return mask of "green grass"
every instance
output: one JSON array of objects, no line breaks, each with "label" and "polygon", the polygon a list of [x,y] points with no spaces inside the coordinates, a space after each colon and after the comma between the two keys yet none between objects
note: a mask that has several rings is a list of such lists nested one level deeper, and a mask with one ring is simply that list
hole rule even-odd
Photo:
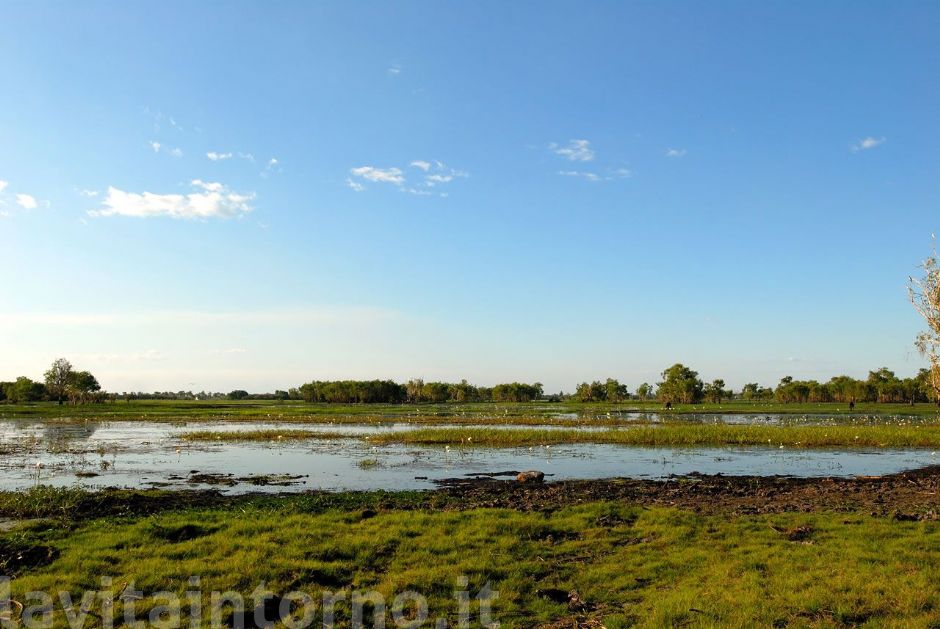
[{"label": "green grass", "polygon": [[[503,627],[527,627],[571,616],[567,606],[539,596],[538,589],[576,590],[594,609],[587,613],[608,627],[717,626],[936,626],[940,621],[940,562],[940,525],[936,522],[901,522],[859,514],[796,514],[734,517],[598,502],[564,508],[553,512],[519,512],[502,508],[439,512],[391,509],[364,513],[353,504],[310,512],[300,500],[283,498],[241,503],[225,508],[193,509],[65,524],[36,524],[26,531],[0,535],[0,548],[40,544],[57,550],[57,558],[46,565],[24,569],[12,583],[13,599],[23,602],[27,590],[70,591],[74,599],[82,590],[97,588],[101,575],[113,576],[115,593],[131,582],[146,594],[161,590],[183,594],[189,575],[200,575],[202,590],[233,590],[248,595],[261,580],[276,593],[297,589],[318,596],[321,591],[375,589],[388,599],[408,588],[428,596],[431,616],[454,619],[453,591],[460,576],[467,576],[472,593],[488,581],[499,594],[494,610]],[[808,542],[790,541],[786,531],[806,526]],[[146,613],[157,601],[147,596],[136,604],[138,614]],[[54,626],[66,627],[65,617],[57,604]],[[115,617],[121,618],[124,603],[116,597]],[[343,604],[338,618],[349,620]]]},{"label": "green grass", "polygon": [[429,427],[370,435],[357,435],[297,430],[228,431],[198,431],[181,434],[181,438],[190,441],[265,441],[275,443],[294,440],[325,439],[361,439],[374,444],[444,445],[474,447],[519,447],[585,443],[659,447],[766,446],[796,448],[940,448],[940,424],[900,423],[873,425],[791,425],[781,426],[668,422],[660,424],[634,425],[626,428],[601,430],[467,427],[463,428]]},{"label": "green grass", "polygon": [[674,447],[697,446],[778,446],[802,448],[850,447],[903,448],[927,448],[940,447],[940,425],[808,426],[783,426],[667,423],[653,426],[638,426],[617,430],[588,431],[573,429],[541,430],[534,429],[440,428],[422,428],[410,431],[375,435],[368,438],[372,443],[402,443],[420,445],[448,445],[513,447],[583,443]]},{"label": "green grass", "polygon": [[[197,421],[201,420],[360,423],[365,422],[410,421],[420,423],[541,423],[548,419],[564,424],[601,423],[608,421],[607,413],[628,412],[664,412],[661,403],[632,401],[617,404],[568,402],[558,403],[537,402],[512,404],[479,403],[467,404],[356,404],[348,405],[314,404],[292,401],[249,401],[135,401],[71,406],[52,403],[0,404],[0,419],[32,419],[43,418],[142,421]],[[895,415],[940,416],[935,405],[878,404],[870,403],[860,404],[851,412],[845,404],[782,404],[770,402],[758,403],[734,401],[716,404],[678,405],[667,414],[708,413],[752,414],[777,413],[796,415],[810,414],[891,416]]]},{"label": "green grass", "polygon": [[358,436],[332,432],[304,430],[243,430],[241,431],[194,431],[182,433],[179,438],[187,441],[233,442],[258,441],[267,441],[275,443],[283,441],[304,440],[354,439]]}]

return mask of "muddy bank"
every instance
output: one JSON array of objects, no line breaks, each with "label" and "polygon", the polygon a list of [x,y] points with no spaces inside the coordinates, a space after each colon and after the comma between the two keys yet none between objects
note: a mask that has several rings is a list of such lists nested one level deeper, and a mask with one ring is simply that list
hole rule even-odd
[{"label": "muddy bank", "polygon": [[935,518],[940,511],[940,465],[881,477],[821,478],[702,475],[693,475],[661,481],[618,479],[594,481],[564,481],[535,484],[483,478],[454,479],[444,484],[439,491],[469,507],[496,507],[529,510],[545,510],[583,502],[613,500],[648,506],[675,507],[705,513],[753,514],[788,512],[809,512],[819,510],[863,512],[907,518]]},{"label": "muddy bank", "polygon": [[372,514],[395,510],[463,510],[477,508],[501,508],[531,511],[549,511],[567,506],[596,501],[614,501],[643,506],[673,507],[697,512],[736,515],[792,512],[833,511],[858,512],[901,519],[935,519],[940,516],[940,465],[881,477],[841,478],[817,478],[693,475],[659,481],[628,479],[586,480],[519,483],[508,472],[451,479],[435,490],[390,492],[386,491],[350,492],[311,491],[275,494],[226,495],[216,490],[105,490],[94,492],[75,489],[57,490],[45,487],[33,492],[0,492],[0,516],[16,518],[55,517],[74,520],[104,517],[148,515],[164,511],[203,508],[254,508],[314,513],[332,510],[348,511],[352,514]]}]

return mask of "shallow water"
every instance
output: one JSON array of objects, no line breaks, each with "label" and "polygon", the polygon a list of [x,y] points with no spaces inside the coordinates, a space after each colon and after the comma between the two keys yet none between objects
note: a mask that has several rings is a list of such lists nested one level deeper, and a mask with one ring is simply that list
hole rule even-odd
[{"label": "shallow water", "polygon": [[585,444],[497,449],[425,447],[396,444],[375,446],[353,439],[279,442],[199,443],[182,442],[177,436],[191,430],[242,430],[283,429],[362,434],[413,429],[415,425],[403,423],[357,425],[195,422],[184,423],[28,421],[0,421],[0,442],[10,450],[0,458],[0,489],[22,489],[38,484],[95,487],[153,487],[204,488],[208,485],[191,481],[193,474],[233,474],[236,478],[287,474],[301,476],[290,485],[259,486],[246,481],[231,481],[235,485],[218,487],[227,492],[300,490],[307,489],[420,489],[434,486],[434,481],[469,474],[538,468],[555,479],[624,477],[659,478],[696,472],[703,473],[815,476],[879,475],[940,463],[936,454],[925,450],[795,450],[763,447],[707,448],[656,448]]}]

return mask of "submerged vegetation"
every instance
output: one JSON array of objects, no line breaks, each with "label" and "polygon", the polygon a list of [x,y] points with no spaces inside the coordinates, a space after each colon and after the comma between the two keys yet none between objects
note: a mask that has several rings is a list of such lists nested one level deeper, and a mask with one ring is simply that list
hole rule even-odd
[{"label": "submerged vegetation", "polygon": [[583,443],[662,447],[709,446],[764,446],[806,448],[846,447],[855,448],[940,448],[940,424],[917,422],[865,425],[781,425],[705,424],[670,422],[661,424],[637,424],[618,429],[590,430],[550,428],[429,427],[367,435],[297,430],[194,431],[181,434],[182,439],[190,441],[264,441],[271,442],[326,439],[362,439],[375,444],[400,443],[418,445],[434,445],[508,447],[538,446]]}]

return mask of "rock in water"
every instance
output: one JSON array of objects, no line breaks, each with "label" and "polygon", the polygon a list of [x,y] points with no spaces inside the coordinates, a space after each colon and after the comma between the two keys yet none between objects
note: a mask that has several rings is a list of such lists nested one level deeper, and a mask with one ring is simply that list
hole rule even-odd
[{"label": "rock in water", "polygon": [[540,471],[531,470],[521,472],[516,476],[516,480],[521,483],[531,482],[538,483],[542,482],[544,479],[544,473]]}]

